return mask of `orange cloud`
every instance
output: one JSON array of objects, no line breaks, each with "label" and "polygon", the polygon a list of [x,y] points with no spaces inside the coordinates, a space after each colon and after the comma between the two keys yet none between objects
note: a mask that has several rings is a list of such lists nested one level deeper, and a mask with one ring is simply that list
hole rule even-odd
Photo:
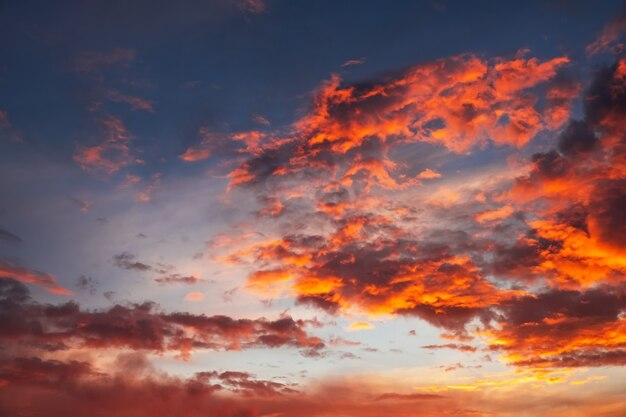
[{"label": "orange cloud", "polygon": [[[500,145],[522,146],[541,131],[558,129],[566,120],[569,113],[569,104],[578,92],[577,88],[556,78],[560,69],[569,63],[569,58],[561,57],[542,62],[535,58],[526,58],[483,60],[472,54],[466,54],[412,67],[398,76],[369,84],[343,86],[339,77],[334,75],[315,93],[310,112],[294,123],[288,137],[273,138],[261,147],[248,145],[248,152],[256,157],[248,160],[231,173],[231,186],[262,180],[267,177],[312,170],[334,174],[336,167],[343,171],[344,181],[350,181],[359,172],[365,173],[371,182],[391,189],[412,183],[392,178],[389,172],[396,164],[386,157],[390,149],[405,143],[425,141],[439,144],[455,152],[463,152],[491,141]],[[379,155],[366,157],[365,152],[374,144],[380,148]],[[543,94],[548,103],[547,111],[538,103]]]},{"label": "orange cloud", "polygon": [[542,368],[618,365],[626,365],[626,322],[623,316],[626,305],[623,291],[597,288],[583,292],[557,290],[513,300],[503,305],[504,317],[497,328],[484,332],[490,340],[492,350],[505,352],[505,360],[518,366],[526,366]]},{"label": "orange cloud", "polygon": [[[543,61],[520,54],[513,59],[487,60],[468,54],[412,67],[396,76],[357,85],[345,85],[334,75],[315,95],[309,112],[293,124],[291,131],[283,139],[269,133],[262,142],[238,148],[251,156],[231,173],[230,191],[252,186],[260,195],[261,212],[276,213],[277,236],[236,248],[220,259],[249,267],[248,288],[264,295],[294,297],[297,304],[322,309],[329,313],[384,318],[406,315],[420,318],[462,341],[481,334],[491,350],[501,352],[506,362],[523,368],[594,366],[620,362],[622,343],[600,346],[599,340],[621,337],[621,322],[614,319],[598,324],[577,309],[551,312],[531,322],[515,323],[515,303],[542,298],[549,291],[584,291],[606,287],[607,294],[616,290],[625,276],[625,216],[626,150],[623,141],[626,94],[626,65],[622,59],[598,72],[585,95],[584,121],[568,120],[571,102],[579,93],[579,84],[558,72],[570,62],[565,56]],[[533,155],[520,178],[509,174],[474,185],[443,183],[439,191],[427,196],[417,188],[422,180],[440,178],[439,171],[423,170],[392,158],[415,142],[439,144],[453,156],[490,143],[521,148],[540,132],[555,132],[557,148]],[[532,336],[536,328],[537,351],[525,347],[521,341]],[[293,188],[298,190],[297,205],[284,207]],[[598,339],[585,345],[582,340],[595,332]],[[555,351],[547,351],[552,337]],[[577,325],[577,331],[564,331]]]},{"label": "orange cloud", "polygon": [[104,128],[104,139],[100,144],[92,146],[87,146],[79,145],[73,157],[75,162],[85,171],[97,175],[111,176],[123,168],[141,162],[132,155],[129,145],[130,139],[130,135],[120,118],[110,117],[101,121]]},{"label": "orange cloud", "polygon": [[205,296],[204,293],[200,292],[189,292],[184,296],[184,301],[197,302],[204,300]]},{"label": "orange cloud", "polygon": [[484,212],[480,213],[476,216],[476,220],[481,223],[508,218],[514,213],[514,209],[510,205],[506,205],[497,209]]},{"label": "orange cloud", "polygon": [[418,174],[417,178],[422,179],[431,179],[440,178],[443,176],[438,172],[429,168],[427,168]]}]

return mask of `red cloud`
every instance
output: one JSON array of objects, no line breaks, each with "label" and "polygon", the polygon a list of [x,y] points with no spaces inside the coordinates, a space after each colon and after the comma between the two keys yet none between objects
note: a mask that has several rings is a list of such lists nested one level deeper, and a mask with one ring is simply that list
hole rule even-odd
[{"label": "red cloud", "polygon": [[129,145],[130,139],[130,135],[120,118],[110,117],[102,121],[104,128],[104,138],[98,145],[90,146],[79,145],[74,155],[74,161],[85,171],[95,175],[111,176],[123,168],[141,162],[133,156]]},{"label": "red cloud", "polygon": [[624,46],[623,44],[615,44],[626,31],[626,10],[621,13],[621,14],[606,25],[599,36],[585,48],[588,55],[594,55],[609,50],[613,45],[617,51],[623,50]]},{"label": "red cloud", "polygon": [[4,261],[0,261],[0,278],[11,278],[26,283],[39,285],[52,293],[62,295],[73,295],[72,291],[64,288],[58,284],[56,279],[53,275],[43,272],[22,267],[10,262]]},{"label": "red cloud", "polygon": [[568,416],[573,406],[584,415],[595,415],[601,412],[608,417],[622,416],[625,409],[618,390],[608,392],[585,389],[585,396],[573,387],[559,392],[558,398],[543,389],[528,390],[527,395],[519,396],[523,386],[501,387],[499,381],[490,382],[498,391],[486,391],[479,381],[464,391],[439,387],[444,392],[414,391],[382,391],[366,384],[348,379],[307,386],[306,392],[289,383],[258,379],[246,372],[234,371],[203,371],[186,378],[178,378],[153,370],[145,360],[134,356],[118,358],[118,369],[102,370],[85,361],[66,361],[25,358],[3,359],[0,363],[0,413],[7,415],[27,414],[35,416],[58,417],[70,415],[80,417],[92,416],[96,412],[123,417],[146,417],[158,415],[182,413],[191,417],[210,416],[227,417],[311,417],[337,414],[356,417],[372,417],[386,415],[409,417],[417,412],[424,417],[447,415],[465,416],[514,415],[522,411],[538,416]]}]

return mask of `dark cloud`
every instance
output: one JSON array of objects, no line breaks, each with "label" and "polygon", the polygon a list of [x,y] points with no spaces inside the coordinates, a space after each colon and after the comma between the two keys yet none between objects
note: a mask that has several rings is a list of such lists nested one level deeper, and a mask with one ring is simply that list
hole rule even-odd
[{"label": "dark cloud", "polygon": [[626,85],[624,81],[625,69],[624,65],[625,61],[623,59],[616,62],[612,66],[602,68],[595,73],[593,80],[586,94],[586,98],[584,104],[584,110],[587,123],[596,128],[612,130],[623,127],[623,121],[626,114]]},{"label": "dark cloud", "polygon": [[220,386],[227,389],[232,392],[246,396],[261,397],[273,397],[288,394],[294,394],[299,392],[290,385],[273,381],[255,379],[254,375],[246,372],[227,371],[225,372],[200,372],[195,374],[195,380],[207,383],[214,380],[218,381]]},{"label": "dark cloud", "polygon": [[176,273],[174,273],[169,275],[161,277],[155,279],[156,282],[163,285],[168,284],[174,284],[178,283],[183,284],[189,284],[187,285],[195,284],[202,281],[201,279],[192,275],[186,276]]},{"label": "dark cloud", "polygon": [[573,290],[554,290],[505,302],[499,307],[503,314],[499,319],[499,328],[492,330],[494,338],[499,341],[490,347],[495,350],[500,350],[512,356],[511,362],[518,366],[557,367],[573,367],[623,365],[625,344],[618,338],[607,337],[607,335],[620,333],[622,325],[622,316],[626,311],[626,289],[622,286],[617,288],[605,287],[583,291]]},{"label": "dark cloud", "polygon": [[470,345],[453,343],[447,343],[449,344],[433,345],[426,345],[421,347],[424,349],[434,350],[443,349],[452,349],[461,351],[466,352],[474,352],[478,349],[475,347]]},{"label": "dark cloud", "polygon": [[[282,383],[255,379],[251,374],[236,372],[200,372],[186,379],[171,376],[151,370],[145,360],[135,355],[117,361],[118,370],[103,372],[95,369],[89,362],[49,360],[23,357],[0,361],[0,380],[3,386],[0,396],[0,415],[28,415],[52,417],[69,415],[86,416],[103,413],[119,416],[150,416],[182,412],[189,416],[212,415],[222,417],[253,417],[259,415],[248,402],[254,398],[274,398],[297,391]],[[222,390],[238,394],[238,398],[217,395]],[[34,398],[38,401],[22,401]]]},{"label": "dark cloud", "polygon": [[[297,303],[314,306],[334,315],[353,306],[376,312],[417,316],[436,326],[462,333],[466,324],[475,318],[488,317],[490,306],[502,299],[511,296],[505,291],[499,290],[479,274],[478,267],[466,258],[456,258],[451,252],[451,247],[435,238],[433,242],[394,237],[396,229],[388,225],[386,220],[372,216],[344,218],[339,222],[337,231],[325,239],[318,236],[290,235],[281,240],[258,245],[251,251],[253,260],[276,266],[250,274],[248,286],[252,289],[262,292],[276,283],[284,282],[285,276],[295,276],[293,286],[297,294]],[[367,236],[375,236],[371,241]]]},{"label": "dark cloud", "polygon": [[1,228],[0,229],[0,241],[3,241],[9,243],[21,243],[22,239],[18,236],[8,231]]},{"label": "dark cloud", "polygon": [[589,212],[589,220],[591,224],[592,232],[599,239],[604,242],[621,250],[626,250],[626,179],[619,180],[609,180],[599,181],[596,185],[590,197]]},{"label": "dark cloud", "polygon": [[568,125],[559,136],[558,141],[558,148],[561,153],[567,156],[573,156],[580,153],[585,153],[594,149],[597,145],[598,140],[592,129],[587,125],[585,121],[581,121],[571,120]]},{"label": "dark cloud", "polygon": [[340,308],[340,304],[336,301],[336,293],[329,292],[331,293],[322,293],[313,295],[303,296],[299,296],[296,300],[296,304],[301,305],[306,305],[314,307],[322,310],[327,312],[331,314],[337,314]]},{"label": "dark cloud", "polygon": [[144,272],[149,271],[153,269],[150,265],[137,261],[136,260],[136,256],[128,252],[123,252],[113,256],[113,260],[114,264],[120,268],[128,270],[134,270]]},{"label": "dark cloud", "polygon": [[128,66],[136,59],[136,53],[133,49],[120,48],[116,48],[108,51],[86,51],[81,53],[75,58],[74,65],[74,70],[79,73],[88,76],[96,78],[102,78],[101,71],[120,66]]},{"label": "dark cloud", "polygon": [[95,295],[97,289],[98,281],[91,277],[85,275],[81,275],[76,282],[76,287],[83,291],[87,291],[91,295]]},{"label": "dark cloud", "polygon": [[[386,415],[405,417],[414,416],[417,411],[422,417],[434,417],[444,414],[468,416],[529,408],[514,398],[498,396],[494,402],[484,403],[485,394],[462,393],[447,391],[445,395],[427,392],[382,392],[357,381],[327,381],[304,392],[296,390],[295,384],[259,379],[247,372],[235,371],[200,371],[187,378],[177,377],[154,370],[144,357],[134,354],[118,356],[112,369],[100,370],[87,361],[65,361],[27,357],[0,360],[0,381],[3,385],[0,395],[0,414],[57,417],[70,415],[80,417],[102,414],[124,417],[145,417],[182,413],[187,416],[198,417],[209,415],[219,417],[260,417],[264,416],[309,417],[339,414],[348,416],[371,417]],[[575,406],[579,409],[594,410],[595,403],[569,399],[564,407]],[[537,405],[533,410],[554,409],[555,405],[564,402],[562,396],[555,400]],[[618,412],[606,416],[617,417],[624,408],[620,405],[612,408]]]},{"label": "dark cloud", "polygon": [[[247,287],[269,298],[289,292],[299,305],[311,306],[336,315],[357,309],[376,314],[412,316],[449,331],[457,339],[470,337],[469,324],[494,332],[493,340],[498,340],[497,324],[513,340],[517,331],[541,338],[551,333],[556,346],[581,335],[561,330],[558,320],[578,326],[580,331],[609,335],[615,320],[602,323],[567,309],[558,313],[545,312],[540,320],[527,328],[516,322],[518,314],[511,306],[528,297],[529,302],[547,297],[544,288],[585,290],[606,284],[605,293],[613,293],[626,273],[617,255],[624,247],[624,170],[626,155],[624,141],[622,96],[626,87],[626,63],[622,61],[598,73],[585,94],[584,120],[568,120],[571,100],[579,93],[578,83],[554,74],[566,62],[555,60],[543,66],[536,60],[500,60],[491,74],[489,64],[466,56],[434,63],[433,84],[455,82],[432,98],[414,104],[415,96],[406,97],[414,81],[432,76],[421,72],[431,66],[418,66],[370,83],[343,85],[337,77],[324,84],[314,97],[309,111],[294,124],[290,137],[268,143],[261,153],[253,155],[231,173],[231,186],[253,187],[261,205],[271,201],[289,209],[276,216],[280,237],[250,244],[226,256],[229,261],[253,268]],[[460,152],[504,135],[503,143],[523,145],[540,129],[556,131],[562,126],[555,148],[533,154],[528,174],[470,201],[461,192],[442,204],[417,196],[411,210],[390,203],[396,191],[420,184],[405,177],[408,171],[388,158],[394,145],[438,137],[448,150]],[[500,95],[515,101],[515,110],[503,116],[507,134],[490,125],[490,139],[483,138],[474,123],[486,118],[489,105]],[[546,108],[529,108],[523,90],[546,81]],[[620,346],[590,347],[588,352],[581,352],[582,335],[561,356],[599,353],[601,348],[614,353]],[[501,349],[509,362],[516,364],[527,348],[520,342]],[[298,211],[286,202],[300,182],[307,180],[306,192],[298,194]],[[497,89],[484,88],[479,74],[490,74]],[[452,344],[431,346],[458,347],[468,352],[475,347]],[[426,114],[417,123],[413,117],[418,109]],[[525,306],[539,314],[542,308]],[[409,132],[401,129],[411,121]],[[470,67],[476,72],[464,73]]]},{"label": "dark cloud", "polygon": [[537,153],[532,156],[532,159],[534,171],[531,175],[535,175],[542,179],[544,178],[551,179],[562,177],[568,174],[570,169],[570,163],[554,150],[550,151],[545,153]]},{"label": "dark cloud", "polygon": [[79,305],[73,302],[55,305],[44,305],[28,301],[28,293],[24,286],[13,280],[1,279],[0,284],[1,293],[5,297],[0,300],[0,313],[1,317],[0,336],[7,343],[20,344],[30,340],[39,344],[52,343],[62,343],[71,346],[83,346],[106,349],[128,347],[136,350],[167,351],[179,352],[182,357],[188,357],[194,349],[236,350],[254,347],[266,347],[273,348],[287,346],[310,350],[319,350],[325,347],[322,340],[308,334],[306,330],[307,322],[286,316],[273,321],[264,319],[236,319],[226,316],[208,316],[185,313],[166,313],[159,311],[154,303],[135,304],[128,306],[116,305],[106,310],[92,311],[82,310]]},{"label": "dark cloud", "polygon": [[[523,282],[530,282],[539,279],[545,275],[535,269],[543,262],[546,253],[557,253],[561,250],[563,245],[560,241],[545,238],[539,235],[536,229],[529,229],[512,244],[500,243],[493,244],[491,253],[492,258],[482,264],[485,273],[493,274],[501,279],[514,279]],[[571,218],[570,221],[578,220],[575,218]]]}]

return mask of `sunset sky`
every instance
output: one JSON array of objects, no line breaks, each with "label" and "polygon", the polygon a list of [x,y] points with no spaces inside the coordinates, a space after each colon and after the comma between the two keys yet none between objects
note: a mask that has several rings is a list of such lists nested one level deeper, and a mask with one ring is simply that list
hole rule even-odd
[{"label": "sunset sky", "polygon": [[0,1],[0,416],[49,417],[203,417],[514,417],[626,417],[626,4],[622,1],[545,1],[141,0]]}]

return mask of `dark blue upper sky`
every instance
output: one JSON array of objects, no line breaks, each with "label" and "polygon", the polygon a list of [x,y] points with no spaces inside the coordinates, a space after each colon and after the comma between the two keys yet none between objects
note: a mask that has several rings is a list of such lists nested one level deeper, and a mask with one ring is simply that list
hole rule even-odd
[{"label": "dark blue upper sky", "polygon": [[[126,122],[151,159],[179,153],[194,140],[198,126],[207,126],[218,131],[244,130],[254,126],[250,116],[255,113],[265,115],[276,127],[290,122],[308,101],[308,93],[336,71],[347,81],[366,79],[376,74],[433,59],[470,51],[488,56],[511,56],[521,49],[530,49],[539,58],[566,54],[574,60],[583,56],[583,49],[619,9],[622,2],[548,1],[524,2],[482,1],[478,2],[452,1],[269,1],[263,13],[249,13],[235,1],[52,1],[0,1],[1,64],[0,69],[0,107],[10,115],[11,122],[34,148],[52,158],[64,158],[92,127],[86,108],[94,93],[94,81],[75,72],[73,65],[79,54],[125,48],[137,53],[133,65],[105,70],[103,83],[126,94],[139,95],[155,102],[154,113],[134,112]],[[365,64],[341,69],[341,64],[351,59],[365,59]],[[2,144],[3,152],[12,152],[10,145]]]}]

